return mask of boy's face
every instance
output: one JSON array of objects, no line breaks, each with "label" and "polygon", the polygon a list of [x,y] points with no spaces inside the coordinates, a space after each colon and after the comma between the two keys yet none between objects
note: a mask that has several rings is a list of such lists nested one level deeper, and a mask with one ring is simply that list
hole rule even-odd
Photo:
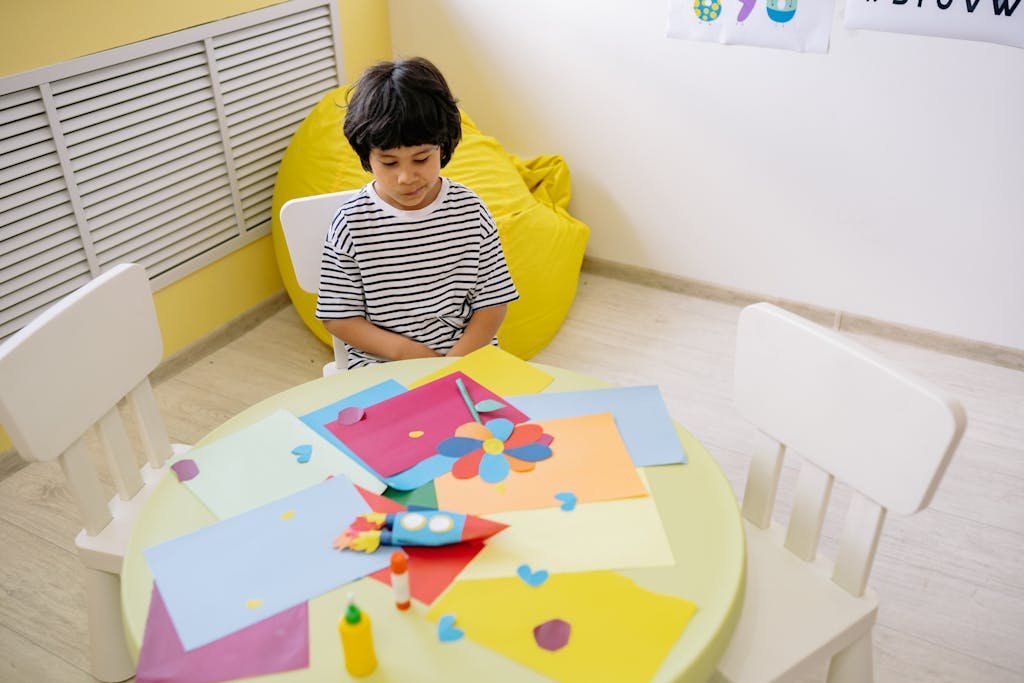
[{"label": "boy's face", "polygon": [[369,157],[371,170],[375,178],[375,188],[379,196],[390,205],[403,210],[414,210],[426,207],[436,198],[441,186],[440,173],[440,148],[436,145],[425,144],[411,147],[400,147],[384,150],[372,148]]}]

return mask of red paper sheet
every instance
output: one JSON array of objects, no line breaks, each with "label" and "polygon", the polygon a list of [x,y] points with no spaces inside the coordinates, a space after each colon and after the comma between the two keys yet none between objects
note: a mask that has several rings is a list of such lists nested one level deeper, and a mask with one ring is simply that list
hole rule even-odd
[{"label": "red paper sheet", "polygon": [[[428,606],[433,603],[482,549],[485,544],[481,541],[471,541],[446,546],[430,547],[414,547],[402,548],[409,558],[408,569],[411,596]],[[387,498],[374,494],[359,488],[360,493],[375,512],[392,513],[405,511],[406,507]],[[368,575],[390,586],[390,569],[383,569]]]}]

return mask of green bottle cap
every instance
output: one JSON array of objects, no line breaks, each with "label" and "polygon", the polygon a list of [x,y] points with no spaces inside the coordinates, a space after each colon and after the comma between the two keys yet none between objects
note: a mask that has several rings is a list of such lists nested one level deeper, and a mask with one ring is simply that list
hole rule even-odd
[{"label": "green bottle cap", "polygon": [[348,606],[344,617],[347,623],[352,624],[358,624],[361,620],[361,613],[359,609],[355,604],[350,602]]}]

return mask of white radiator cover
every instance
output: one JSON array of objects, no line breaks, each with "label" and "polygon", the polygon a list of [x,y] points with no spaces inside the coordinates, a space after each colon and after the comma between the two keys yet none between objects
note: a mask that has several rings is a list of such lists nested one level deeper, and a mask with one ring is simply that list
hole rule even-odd
[{"label": "white radiator cover", "polygon": [[29,72],[0,79],[0,341],[19,329],[57,300],[117,263],[136,262],[144,266],[156,290],[269,233],[272,193],[279,163],[294,131],[325,92],[344,82],[336,0],[293,0],[289,2]]}]

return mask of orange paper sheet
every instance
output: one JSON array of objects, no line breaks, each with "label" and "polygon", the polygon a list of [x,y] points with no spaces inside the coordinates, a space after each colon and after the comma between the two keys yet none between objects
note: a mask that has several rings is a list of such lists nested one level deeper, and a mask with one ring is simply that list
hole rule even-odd
[{"label": "orange paper sheet", "polygon": [[488,483],[477,477],[470,479],[457,479],[450,472],[434,480],[438,508],[474,514],[483,514],[508,511],[554,507],[561,505],[554,494],[567,491],[575,494],[578,502],[589,502],[643,496],[648,495],[610,413],[591,415],[538,422],[553,439],[551,457],[536,463],[536,467],[530,472],[512,472],[498,485]]},{"label": "orange paper sheet", "polygon": [[[427,617],[435,621],[445,614],[454,614],[456,627],[464,630],[466,637],[559,681],[650,681],[698,607],[693,603],[678,597],[651,592],[638,586],[631,580],[610,571],[552,575],[538,587],[531,587],[517,577],[458,581],[435,603]],[[534,638],[534,627],[554,619],[561,619],[570,625],[568,643],[560,649],[551,651],[540,648]]]},{"label": "orange paper sheet", "polygon": [[554,379],[551,375],[535,367],[513,355],[495,346],[487,345],[459,359],[451,364],[412,383],[409,387],[411,389],[443,376],[460,371],[500,396],[538,393],[548,386]]}]

